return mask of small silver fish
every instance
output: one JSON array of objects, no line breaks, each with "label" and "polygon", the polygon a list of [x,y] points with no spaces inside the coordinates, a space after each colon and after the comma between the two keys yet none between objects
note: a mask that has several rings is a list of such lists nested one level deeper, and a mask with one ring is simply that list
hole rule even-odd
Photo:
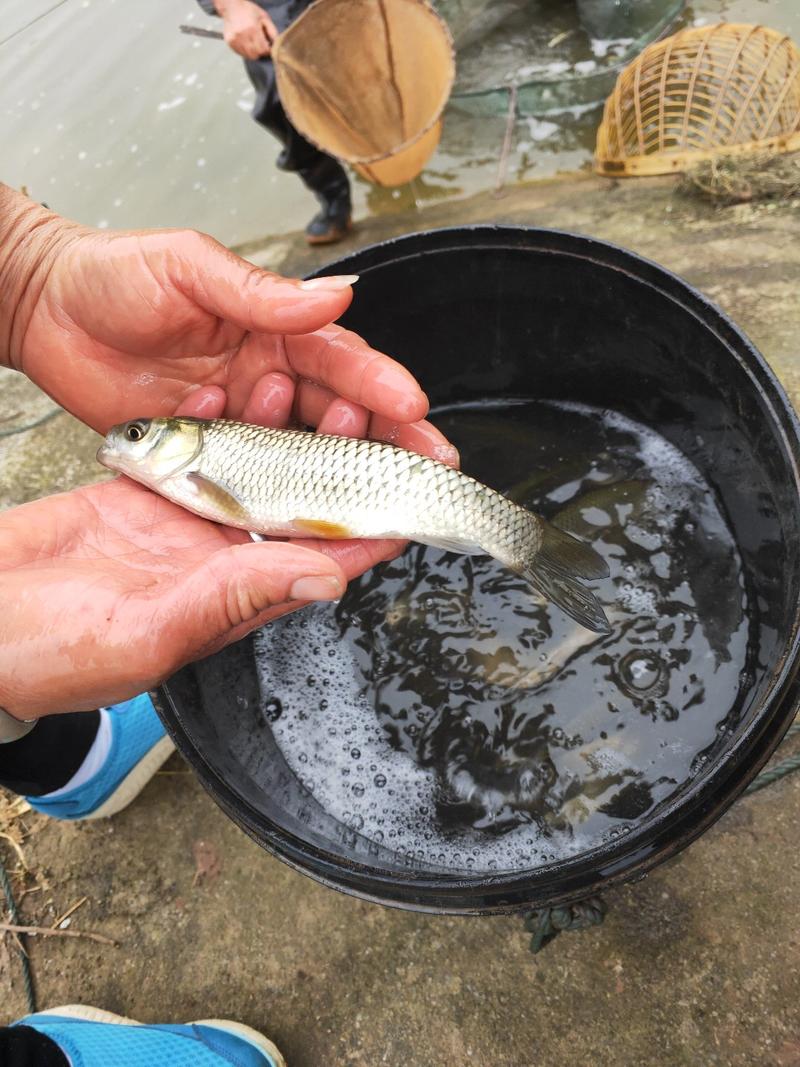
[{"label": "small silver fish", "polygon": [[353,538],[396,538],[413,540],[453,552],[489,555],[527,578],[536,589],[591,631],[603,633],[611,631],[600,603],[577,579],[599,579],[608,575],[607,563],[594,550],[472,478],[436,460],[383,443],[361,439],[261,427],[229,421],[174,417],[134,420],[112,428],[97,455],[99,462],[136,480],[196,514],[216,522],[260,534],[338,539]]}]

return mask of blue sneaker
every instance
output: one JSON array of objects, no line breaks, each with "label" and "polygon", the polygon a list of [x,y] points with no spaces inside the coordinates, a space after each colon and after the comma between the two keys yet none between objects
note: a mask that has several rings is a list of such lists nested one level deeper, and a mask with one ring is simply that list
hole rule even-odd
[{"label": "blue sneaker", "polygon": [[79,1005],[70,1005],[27,1016],[13,1025],[30,1027],[50,1038],[64,1053],[72,1067],[204,1067],[286,1067],[285,1061],[274,1044],[258,1032],[242,1024],[225,1020],[204,1020],[184,1025],[147,1025],[95,1008]]},{"label": "blue sneaker", "polygon": [[88,820],[112,816],[130,804],[172,753],[174,745],[166,733],[148,695],[144,694],[101,711],[101,723],[96,740],[79,771],[63,788],[43,796],[26,798],[33,809],[59,819],[70,820]]}]

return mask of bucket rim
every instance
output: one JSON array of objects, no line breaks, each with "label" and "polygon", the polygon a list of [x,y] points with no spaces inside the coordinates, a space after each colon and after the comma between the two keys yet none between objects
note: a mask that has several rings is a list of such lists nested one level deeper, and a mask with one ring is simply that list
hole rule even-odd
[{"label": "bucket rim", "polygon": [[[266,850],[322,884],[376,903],[411,910],[456,914],[481,914],[511,912],[545,903],[564,903],[641,876],[695,841],[727,810],[763,767],[793,720],[800,702],[800,601],[780,652],[776,656],[769,685],[750,721],[735,733],[726,749],[677,794],[658,805],[658,814],[618,837],[567,858],[525,870],[445,874],[395,870],[347,859],[306,841],[254,811],[238,793],[219,778],[190,739],[166,683],[152,697],[166,727],[208,791],[228,815]],[[614,269],[659,292],[714,333],[762,396],[790,467],[800,512],[800,420],[779,380],[757,347],[721,308],[679,275],[647,258],[611,242],[563,230],[508,225],[478,224],[416,232],[369,245],[315,270],[309,277],[346,273],[366,273],[421,254],[477,248],[502,247],[571,256]]]}]

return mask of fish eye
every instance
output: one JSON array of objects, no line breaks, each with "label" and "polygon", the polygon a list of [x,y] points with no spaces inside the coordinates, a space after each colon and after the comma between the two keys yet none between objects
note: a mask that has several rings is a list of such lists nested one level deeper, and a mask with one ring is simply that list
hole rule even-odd
[{"label": "fish eye", "polygon": [[149,423],[142,421],[137,421],[129,423],[125,428],[124,433],[127,440],[134,443],[141,441],[146,435],[149,427]]}]

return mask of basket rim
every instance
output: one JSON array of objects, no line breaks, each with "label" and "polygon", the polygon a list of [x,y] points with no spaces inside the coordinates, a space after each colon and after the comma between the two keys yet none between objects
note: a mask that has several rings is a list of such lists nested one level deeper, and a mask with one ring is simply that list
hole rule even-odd
[{"label": "basket rim", "polygon": [[715,23],[699,26],[687,26],[668,36],[655,41],[645,47],[642,51],[629,65],[631,67],[640,62],[647,53],[662,50],[671,42],[673,44],[681,39],[692,38],[700,38],[710,36],[722,30],[726,31],[725,36],[735,37],[740,35],[744,31],[753,36],[757,34],[769,37],[774,37],[787,40],[797,51],[797,47],[791,35],[761,23],[729,22],[723,20]]},{"label": "basket rim", "polygon": [[761,152],[791,153],[800,150],[800,128],[793,133],[779,135],[773,138],[705,149],[683,149],[649,154],[619,157],[595,157],[593,169],[595,173],[614,178],[667,175],[678,173],[698,162],[718,157],[757,154]]}]

